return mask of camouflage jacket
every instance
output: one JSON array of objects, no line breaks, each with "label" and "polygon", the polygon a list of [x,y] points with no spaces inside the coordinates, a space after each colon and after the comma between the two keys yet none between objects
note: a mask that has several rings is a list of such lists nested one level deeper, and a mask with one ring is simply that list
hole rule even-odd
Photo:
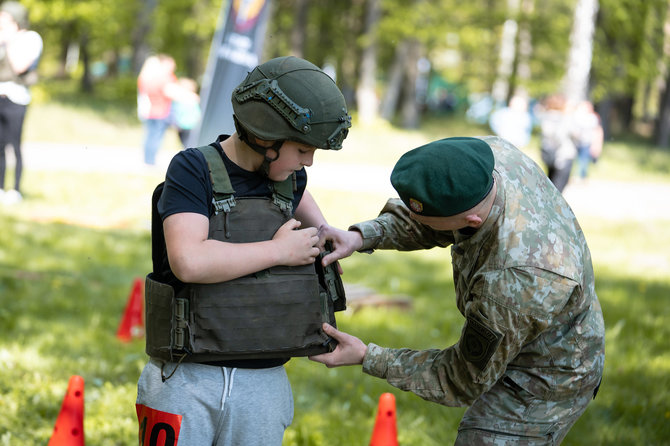
[{"label": "camouflage jacket", "polygon": [[377,218],[350,227],[362,233],[364,242],[361,252],[376,249],[414,250],[451,246],[453,272],[458,308],[465,319],[459,343],[443,350],[388,349],[370,343],[363,364],[364,372],[387,380],[391,385],[414,393],[425,399],[449,406],[467,406],[504,376],[533,394],[545,399],[562,400],[594,388],[601,378],[604,362],[604,325],[601,308],[596,295],[591,258],[583,233],[570,207],[535,162],[504,140],[496,137],[483,137],[493,150],[495,160],[494,177],[498,188],[490,215],[473,235],[465,235],[458,231],[436,231],[409,218],[408,210],[399,199],[390,199]]}]

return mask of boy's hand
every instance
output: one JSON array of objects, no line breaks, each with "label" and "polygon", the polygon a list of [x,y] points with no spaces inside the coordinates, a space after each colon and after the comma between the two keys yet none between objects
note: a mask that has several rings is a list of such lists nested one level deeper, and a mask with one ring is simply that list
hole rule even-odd
[{"label": "boy's hand", "polygon": [[308,264],[314,262],[320,251],[321,250],[317,247],[319,239],[316,228],[312,227],[303,229],[298,229],[302,223],[294,219],[290,219],[278,229],[273,237],[273,241],[275,241],[280,260],[278,264],[290,266],[295,266]]},{"label": "boy's hand", "polygon": [[338,341],[338,345],[333,352],[308,357],[310,360],[325,364],[328,368],[350,365],[357,365],[362,364],[365,354],[367,350],[367,346],[359,339],[353,336],[338,330],[328,324],[324,323],[322,328],[326,334]]},{"label": "boy's hand", "polygon": [[334,250],[329,254],[322,258],[322,262],[323,266],[327,266],[332,263],[338,260],[349,256],[363,246],[363,242],[361,234],[357,231],[347,231],[335,228],[327,224],[320,226],[318,234],[319,238],[318,246],[323,249],[326,241],[331,239]]}]

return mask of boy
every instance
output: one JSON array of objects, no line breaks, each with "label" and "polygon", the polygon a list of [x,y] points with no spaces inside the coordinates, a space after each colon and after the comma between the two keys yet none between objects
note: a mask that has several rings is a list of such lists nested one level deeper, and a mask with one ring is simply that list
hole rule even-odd
[{"label": "boy", "polygon": [[[219,136],[208,156],[200,149],[186,149],[175,156],[169,167],[158,207],[165,239],[165,253],[154,244],[154,272],[147,281],[147,351],[152,357],[139,379],[137,405],[141,441],[161,432],[179,445],[279,445],[294,413],[291,389],[283,365],[292,356],[309,354],[288,349],[265,347],[255,345],[257,337],[267,346],[291,331],[289,320],[311,312],[294,311],[277,316],[267,324],[267,330],[280,329],[268,336],[248,328],[266,308],[260,305],[250,310],[243,305],[254,298],[259,302],[281,293],[280,304],[305,290],[319,252],[317,228],[327,222],[306,188],[305,166],[311,166],[316,148],[339,150],[351,124],[343,96],[331,78],[312,63],[293,57],[272,59],[254,69],[232,94],[236,134]],[[180,330],[172,330],[167,337],[160,334],[161,325],[180,324],[170,316],[174,300],[191,306],[185,322],[186,340],[181,354],[171,347],[180,341]],[[223,161],[234,197],[219,193],[216,164]],[[160,319],[159,290],[168,288],[168,318]],[[317,322],[312,337],[328,342]],[[274,215],[288,212],[285,223],[277,223]],[[271,280],[273,270],[285,275]],[[230,302],[238,307],[221,309]],[[253,311],[245,321],[243,312]],[[257,284],[268,276],[269,283]],[[287,194],[284,185],[292,185]]]}]

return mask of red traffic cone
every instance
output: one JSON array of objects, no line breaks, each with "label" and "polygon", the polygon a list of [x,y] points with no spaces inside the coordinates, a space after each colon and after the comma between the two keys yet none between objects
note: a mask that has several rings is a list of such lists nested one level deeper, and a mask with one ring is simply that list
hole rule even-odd
[{"label": "red traffic cone", "polygon": [[370,446],[398,446],[397,438],[396,415],[396,407],[394,394],[389,393],[384,393],[379,397],[379,402],[377,415],[374,428],[370,442]]},{"label": "red traffic cone", "polygon": [[67,392],[64,398],[59,415],[55,424],[52,436],[47,446],[84,446],[84,431],[83,427],[84,407],[84,381],[82,377],[77,375],[72,375],[69,381]]},{"label": "red traffic cone", "polygon": [[142,279],[138,278],[134,280],[132,289],[127,302],[123,316],[117,331],[117,338],[124,342],[128,342],[134,338],[143,336],[144,332],[143,309],[143,283]]}]

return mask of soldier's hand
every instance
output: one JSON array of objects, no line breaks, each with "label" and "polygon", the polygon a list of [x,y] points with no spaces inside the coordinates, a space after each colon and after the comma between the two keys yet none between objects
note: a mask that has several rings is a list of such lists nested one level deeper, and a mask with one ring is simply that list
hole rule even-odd
[{"label": "soldier's hand", "polygon": [[338,341],[338,345],[333,352],[312,356],[309,357],[310,360],[325,364],[328,368],[350,365],[358,365],[362,363],[368,347],[359,339],[346,333],[340,331],[328,324],[324,323],[322,328],[327,335]]},{"label": "soldier's hand", "polygon": [[327,266],[332,263],[338,260],[349,256],[354,252],[361,248],[363,244],[362,235],[357,231],[345,231],[325,224],[319,227],[319,242],[318,246],[322,249],[327,240],[331,240],[334,249],[331,253],[323,257],[322,262],[323,266]]},{"label": "soldier's hand", "polygon": [[320,252],[318,245],[319,239],[316,228],[312,227],[301,229],[297,229],[301,226],[301,222],[291,219],[281,226],[277,231],[273,237],[273,241],[277,243],[277,250],[281,259],[278,263],[283,265],[294,266],[308,264],[313,262]]}]

